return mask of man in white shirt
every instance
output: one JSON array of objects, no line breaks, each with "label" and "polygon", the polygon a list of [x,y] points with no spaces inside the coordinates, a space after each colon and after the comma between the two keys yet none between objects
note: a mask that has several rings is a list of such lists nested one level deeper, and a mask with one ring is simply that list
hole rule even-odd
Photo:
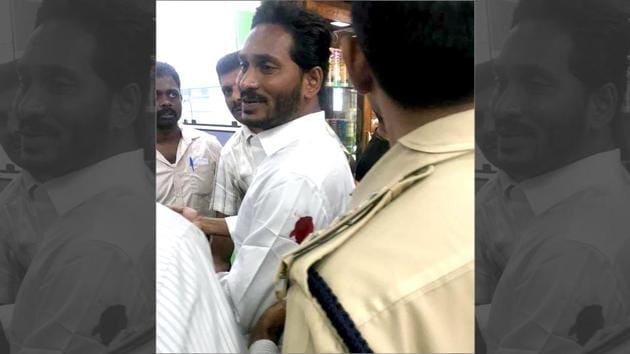
[{"label": "man in white shirt", "polygon": [[627,268],[619,265],[627,258],[630,224],[630,177],[621,164],[619,150],[614,146],[613,131],[625,89],[626,56],[630,47],[627,32],[627,16],[613,8],[608,1],[564,1],[522,0],[515,10],[512,29],[495,64],[497,87],[491,106],[497,129],[497,159],[522,180],[509,193],[528,207],[533,215],[531,221],[524,227],[493,294],[487,333],[488,352],[493,353],[521,352],[542,353],[572,353],[581,351],[600,329],[622,323],[630,316],[630,275]]},{"label": "man in white shirt", "polygon": [[252,151],[256,174],[239,210],[236,223],[228,229],[222,221],[188,215],[208,234],[230,234],[235,244],[236,259],[229,273],[220,274],[222,283],[243,332],[248,332],[261,314],[273,301],[273,275],[277,269],[281,256],[297,246],[311,231],[325,227],[346,208],[354,183],[346,158],[338,142],[330,133],[323,112],[319,110],[318,94],[326,77],[331,36],[326,23],[321,17],[292,3],[264,3],[257,10],[253,20],[252,30],[239,54],[242,66],[238,81],[241,94],[244,124],[262,130],[252,140]]},{"label": "man in white shirt", "polygon": [[[241,128],[233,134],[222,149],[217,172],[214,189],[212,208],[220,216],[232,216],[236,215],[246,192],[250,185],[254,174],[250,139],[261,130],[244,124]],[[220,59],[216,65],[216,69],[226,104],[235,119],[242,124],[241,117],[242,113],[240,93],[236,79],[241,67],[237,52],[233,52]]]},{"label": "man in white shirt", "polygon": [[165,205],[180,207],[190,207],[207,216],[214,216],[210,205],[217,163],[218,163],[221,146],[216,137],[189,127],[180,127],[178,123],[182,110],[182,97],[180,91],[180,81],[179,76],[173,67],[166,63],[156,62],[156,105],[157,125],[156,148],[156,195],[157,201]]},{"label": "man in white shirt", "polygon": [[[49,352],[78,353],[117,351],[142,347],[150,350],[154,347],[155,293],[154,266],[155,235],[154,212],[154,181],[144,162],[134,127],[145,109],[154,49],[154,15],[137,1],[110,0],[106,2],[47,0],[42,2],[37,14],[35,28],[17,65],[20,82],[14,105],[13,133],[19,138],[19,164],[29,172],[35,182],[25,184],[27,192],[51,220],[47,227],[39,228],[40,215],[21,212],[29,203],[16,198],[3,206],[8,213],[15,213],[15,227],[31,225],[39,236],[16,297],[13,316],[6,332],[13,353]],[[15,248],[8,252],[23,251]]]},{"label": "man in white shirt", "polygon": [[245,348],[245,339],[240,333],[230,307],[214,270],[209,246],[204,234],[181,216],[160,204],[156,204],[156,323],[156,353],[243,353]]},{"label": "man in white shirt", "polygon": [[[490,113],[490,102],[492,93],[494,89],[494,76],[492,70],[492,61],[477,65],[475,69],[475,121],[477,153],[481,153],[498,171],[475,195],[475,212],[476,218],[475,227],[476,255],[475,260],[476,270],[475,291],[476,304],[481,305],[490,304],[496,286],[511,254],[518,243],[521,234],[520,230],[530,222],[533,215],[526,200],[519,193],[515,193],[518,189],[516,180],[519,176],[506,169],[497,158],[497,134],[495,124]],[[483,318],[481,322],[486,323]]]},{"label": "man in white shirt", "polygon": [[[255,169],[252,156],[251,139],[261,129],[247,127],[241,120],[241,103],[240,92],[236,80],[241,67],[237,52],[233,52],[223,57],[217,62],[216,69],[226,104],[234,118],[242,124],[241,128],[233,134],[222,149],[217,168],[211,208],[216,212],[218,217],[230,217],[236,215],[247,190],[251,183]],[[230,267],[230,259],[234,247],[230,238],[224,237],[213,237],[211,243],[216,271],[228,271]]]}]

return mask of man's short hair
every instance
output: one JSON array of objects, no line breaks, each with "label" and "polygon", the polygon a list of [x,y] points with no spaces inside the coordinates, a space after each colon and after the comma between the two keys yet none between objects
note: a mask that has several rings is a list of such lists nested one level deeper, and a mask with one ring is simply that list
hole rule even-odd
[{"label": "man's short hair", "polygon": [[386,93],[405,108],[413,108],[445,104],[473,96],[474,83],[474,16],[473,1],[411,1],[405,2],[361,1],[352,3],[352,21],[359,43],[376,78]]},{"label": "man's short hair", "polygon": [[630,43],[628,20],[628,15],[617,9],[607,0],[521,0],[516,8],[513,17],[512,28],[524,22],[534,20],[547,21],[556,25],[568,34],[572,40],[573,44],[568,63],[570,71],[588,87],[597,88],[606,83],[611,82],[618,88],[620,105],[625,91],[625,79],[627,63],[626,57],[629,53]]},{"label": "man's short hair", "polygon": [[93,58],[92,66],[99,77],[112,89],[117,90],[131,83],[138,84],[143,93],[142,98],[147,100],[155,49],[155,12],[154,5],[149,7],[149,1],[136,0],[44,0],[38,10],[35,23],[36,27],[50,20],[66,20],[75,23],[95,38],[96,48]]},{"label": "man's short hair", "polygon": [[240,68],[240,61],[238,55],[238,51],[236,51],[223,56],[217,63],[216,68],[217,74],[219,77]]},{"label": "man's short hair", "polygon": [[180,79],[178,74],[174,67],[167,63],[163,62],[156,62],[156,68],[155,66],[156,75],[155,73],[156,78],[165,77],[171,77],[175,82],[178,88],[182,87],[181,86]]},{"label": "man's short hair", "polygon": [[292,36],[293,42],[290,52],[291,59],[304,71],[309,70],[317,66],[321,67],[323,74],[323,81],[327,78],[330,52],[331,38],[330,26],[327,21],[313,11],[308,10],[297,4],[289,2],[265,1],[257,9],[252,21],[252,29],[260,24],[273,24],[281,26]]}]

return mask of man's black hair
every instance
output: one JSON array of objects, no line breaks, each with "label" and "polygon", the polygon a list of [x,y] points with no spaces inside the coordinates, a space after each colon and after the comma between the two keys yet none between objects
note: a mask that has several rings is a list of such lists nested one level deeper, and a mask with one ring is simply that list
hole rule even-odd
[{"label": "man's black hair", "polygon": [[37,27],[48,21],[57,20],[63,20],[70,21],[78,25],[95,38],[96,47],[92,64],[95,71],[102,80],[112,89],[117,90],[131,83],[138,84],[143,94],[143,101],[150,97],[148,93],[155,50],[155,10],[153,1],[134,0],[44,0],[38,10],[35,25]]},{"label": "man's black hair", "polygon": [[474,86],[474,16],[473,1],[418,1],[398,2],[376,1],[352,2],[352,24],[361,47],[377,80],[388,95],[404,107],[413,108],[446,104],[473,96]]},{"label": "man's black hair", "polygon": [[569,70],[589,88],[598,88],[611,81],[618,88],[620,105],[625,91],[625,78],[627,63],[626,57],[629,53],[630,45],[630,38],[628,34],[628,15],[617,9],[607,0],[522,0],[517,6],[513,16],[512,29],[521,23],[529,21],[547,21],[554,24],[569,35],[573,42],[573,46],[569,56]]},{"label": "man's black hair", "polygon": [[235,51],[224,56],[218,61],[216,67],[217,75],[220,76],[240,68],[240,61],[238,55],[238,51]]},{"label": "man's black hair", "polygon": [[[274,24],[282,27],[292,35],[293,43],[289,53],[291,58],[304,72],[318,66],[322,69],[323,73],[322,82],[322,87],[326,79],[329,68],[329,63],[331,39],[331,32],[329,23],[315,12],[304,8],[298,4],[292,2],[272,1],[263,1],[261,5],[257,9],[252,21],[252,29],[260,24]],[[320,103],[322,102],[323,96],[320,89]]]},{"label": "man's black hair", "polygon": [[178,74],[174,67],[167,63],[163,62],[156,62],[155,71],[155,77],[158,78],[162,77],[169,76],[174,80],[178,88],[182,87],[181,86],[180,79]]}]

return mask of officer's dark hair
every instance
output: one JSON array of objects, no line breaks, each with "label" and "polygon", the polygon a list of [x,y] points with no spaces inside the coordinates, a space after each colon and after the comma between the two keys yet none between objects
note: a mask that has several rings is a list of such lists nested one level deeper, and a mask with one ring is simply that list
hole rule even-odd
[{"label": "officer's dark hair", "polygon": [[92,60],[92,66],[97,74],[111,89],[116,90],[120,89],[131,83],[138,84],[143,94],[142,98],[147,100],[155,49],[155,25],[154,21],[155,13],[154,5],[150,6],[149,1],[133,0],[44,0],[37,11],[35,28],[50,20],[63,20],[70,21],[78,25],[95,38],[96,47]]},{"label": "officer's dark hair", "polygon": [[352,3],[352,24],[360,45],[377,80],[388,95],[404,107],[413,108],[445,104],[473,96],[474,85],[474,10],[472,1],[411,1],[407,2],[361,1]]},{"label": "officer's dark hair", "polygon": [[598,88],[611,81],[618,89],[620,105],[625,91],[625,76],[627,64],[626,57],[629,53],[630,43],[628,20],[628,15],[617,9],[607,0],[521,0],[517,6],[513,16],[512,29],[521,23],[534,20],[541,21],[547,21],[554,24],[569,35],[573,42],[572,50],[569,55],[569,70],[589,88]]},{"label": "officer's dark hair", "polygon": [[[303,71],[307,71],[318,66],[323,70],[322,87],[326,79],[329,67],[328,62],[330,54],[331,36],[330,25],[320,15],[297,4],[292,2],[272,1],[263,1],[261,5],[257,9],[252,21],[252,29],[260,24],[274,24],[282,27],[291,34],[293,41],[290,51],[290,57]],[[322,103],[323,96],[320,89],[320,103]]]},{"label": "officer's dark hair", "polygon": [[216,67],[217,75],[220,77],[225,74],[233,71],[240,68],[240,61],[238,55],[238,51],[235,51],[224,56],[217,62]]},{"label": "officer's dark hair", "polygon": [[171,77],[175,82],[178,88],[182,87],[181,86],[180,79],[178,74],[174,67],[167,63],[163,62],[156,62],[155,69],[156,74],[155,75],[156,78],[165,77]]}]

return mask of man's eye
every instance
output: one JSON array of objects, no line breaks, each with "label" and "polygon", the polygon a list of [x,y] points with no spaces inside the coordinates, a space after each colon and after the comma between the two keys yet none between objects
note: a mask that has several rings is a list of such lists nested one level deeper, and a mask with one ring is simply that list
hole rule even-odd
[{"label": "man's eye", "polygon": [[168,93],[168,97],[172,99],[180,97],[179,93],[175,91],[172,91]]},{"label": "man's eye", "polygon": [[62,79],[54,79],[49,81],[47,85],[52,92],[57,93],[65,93],[70,91],[74,89],[75,87],[75,83],[71,81]]},{"label": "man's eye", "polygon": [[266,64],[261,64],[260,67],[261,71],[265,72],[269,72],[273,70],[274,68],[273,66]]}]

